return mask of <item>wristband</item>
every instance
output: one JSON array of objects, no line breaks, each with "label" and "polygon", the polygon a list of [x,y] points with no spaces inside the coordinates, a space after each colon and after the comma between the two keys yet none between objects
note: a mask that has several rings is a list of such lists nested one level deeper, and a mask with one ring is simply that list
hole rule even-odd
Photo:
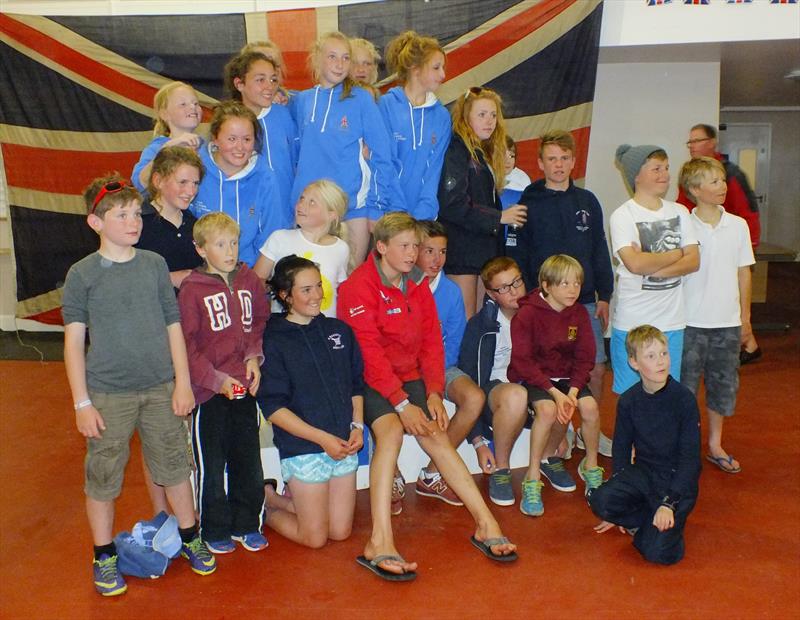
[{"label": "wristband", "polygon": [[350,429],[351,431],[357,429],[363,432],[364,428],[364,424],[359,422],[351,422],[350,425]]},{"label": "wristband", "polygon": [[482,446],[486,446],[486,447],[490,446],[490,441],[484,437],[482,436],[472,441],[473,446],[476,450]]},{"label": "wristband", "polygon": [[661,501],[660,506],[666,507],[675,512],[679,499],[674,499],[667,495]]},{"label": "wristband", "polygon": [[401,413],[404,409],[404,408],[410,404],[410,402],[408,398],[407,398],[402,401],[393,407],[398,414]]},{"label": "wristband", "polygon": [[77,412],[79,409],[87,407],[92,405],[92,401],[90,399],[86,399],[74,404],[74,408]]}]

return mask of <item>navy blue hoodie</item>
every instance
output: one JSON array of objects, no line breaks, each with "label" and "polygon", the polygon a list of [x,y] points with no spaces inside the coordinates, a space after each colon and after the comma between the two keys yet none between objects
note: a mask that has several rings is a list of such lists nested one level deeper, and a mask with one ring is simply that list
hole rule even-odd
[{"label": "navy blue hoodie", "polygon": [[[351,328],[340,320],[319,315],[307,325],[301,325],[288,321],[285,314],[275,314],[268,320],[263,342],[265,360],[257,399],[263,413],[268,418],[281,408],[287,408],[310,425],[346,440],[350,435],[350,424],[353,419],[352,397],[364,394],[362,355]],[[295,436],[274,425],[274,439],[282,458],[325,452],[320,445]]]}]

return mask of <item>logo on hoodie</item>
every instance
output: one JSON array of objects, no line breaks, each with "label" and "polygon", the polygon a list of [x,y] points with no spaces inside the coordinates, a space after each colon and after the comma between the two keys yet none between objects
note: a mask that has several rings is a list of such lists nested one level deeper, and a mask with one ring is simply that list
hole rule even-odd
[{"label": "logo on hoodie", "polygon": [[223,292],[203,297],[209,318],[209,323],[213,332],[221,331],[232,324],[228,308],[227,295]]},{"label": "logo on hoodie", "polygon": [[437,137],[435,131],[431,136],[431,145],[434,146],[437,144]]},{"label": "logo on hoodie", "polygon": [[345,348],[341,341],[342,336],[338,333],[335,333],[328,336],[328,340],[329,340],[333,343],[332,350],[340,350]]},{"label": "logo on hoodie", "polygon": [[342,118],[339,125],[341,130],[347,130],[349,129],[349,125],[348,120],[346,115],[342,117]]},{"label": "logo on hoodie", "polygon": [[577,338],[578,330],[578,326],[568,326],[568,341],[575,341]]}]

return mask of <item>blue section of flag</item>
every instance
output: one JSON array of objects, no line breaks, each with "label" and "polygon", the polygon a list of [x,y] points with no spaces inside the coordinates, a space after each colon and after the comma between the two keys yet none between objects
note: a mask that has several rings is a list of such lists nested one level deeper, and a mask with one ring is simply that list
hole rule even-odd
[{"label": "blue section of flag", "polygon": [[671,3],[671,0],[646,0],[648,6],[653,6],[667,4]]}]

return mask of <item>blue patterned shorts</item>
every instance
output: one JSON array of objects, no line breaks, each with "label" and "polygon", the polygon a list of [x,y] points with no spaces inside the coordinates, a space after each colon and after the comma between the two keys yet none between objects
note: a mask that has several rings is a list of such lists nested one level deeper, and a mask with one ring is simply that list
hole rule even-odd
[{"label": "blue patterned shorts", "polygon": [[335,477],[341,477],[355,472],[358,467],[358,455],[349,455],[338,461],[333,459],[324,452],[320,453],[307,454],[281,459],[281,471],[284,482],[287,483],[293,478],[305,483],[324,483]]}]

